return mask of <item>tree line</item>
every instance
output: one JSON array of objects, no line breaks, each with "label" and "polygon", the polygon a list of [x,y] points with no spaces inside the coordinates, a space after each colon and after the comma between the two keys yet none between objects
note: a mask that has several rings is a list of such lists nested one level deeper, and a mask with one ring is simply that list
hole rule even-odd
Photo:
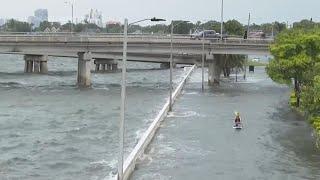
[{"label": "tree line", "polygon": [[300,111],[304,112],[307,117],[308,117],[320,136],[320,29],[317,23],[310,21],[302,21],[299,23],[294,25],[294,27],[281,33],[276,37],[275,42],[271,47],[271,52],[274,57],[270,62],[266,69],[269,76],[275,81],[280,83],[293,84],[293,88],[294,90],[291,96],[290,104],[295,107]]},{"label": "tree line", "polygon": [[[0,31],[17,32],[41,32],[45,31],[45,29],[54,27],[62,32],[70,32],[72,25],[72,32],[93,32],[116,33],[121,33],[123,30],[123,25],[119,24],[109,24],[103,27],[100,27],[95,24],[89,23],[88,22],[73,24],[70,22],[63,24],[56,22],[42,22],[39,27],[35,28],[33,24],[12,19],[11,19],[0,27]],[[221,23],[217,21],[211,20],[212,21],[203,22],[199,21],[195,23],[182,21],[175,21],[172,23],[176,24],[181,23],[174,28],[174,34],[188,34],[197,30],[200,31],[204,29],[207,30],[215,30],[216,32],[220,32],[220,27]],[[257,24],[254,23],[249,26],[250,31],[263,31],[266,35],[271,36],[273,32],[274,36],[275,35],[287,29],[287,24],[283,22],[276,22],[269,23]],[[168,25],[164,24],[157,24],[155,25],[150,25],[146,26],[134,25],[128,28],[129,33],[145,33],[166,34],[170,33],[170,28],[171,24]],[[229,20],[223,23],[224,29],[224,34],[242,36],[247,29],[247,25],[245,25],[234,19],[233,20]],[[293,27],[313,27],[318,25],[319,23],[312,22],[311,20],[302,20],[302,21],[293,23]]]}]

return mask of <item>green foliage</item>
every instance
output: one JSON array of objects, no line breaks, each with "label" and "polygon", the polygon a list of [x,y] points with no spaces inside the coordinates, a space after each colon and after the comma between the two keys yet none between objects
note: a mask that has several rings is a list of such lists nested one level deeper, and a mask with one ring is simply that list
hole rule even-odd
[{"label": "green foliage", "polygon": [[302,101],[303,99],[302,107],[308,114],[320,116],[320,75],[316,75],[318,76],[315,76],[312,84],[303,88],[302,95]]},{"label": "green foliage", "polygon": [[316,27],[320,24],[314,22],[311,20],[304,19],[304,20],[299,21],[301,22],[297,22],[293,23],[293,28],[300,29],[311,29]]},{"label": "green foliage", "polygon": [[17,20],[12,19],[10,20],[5,24],[6,30],[6,31],[15,32],[29,32],[33,29],[32,28],[31,24],[30,24],[26,22],[17,21]]},{"label": "green foliage", "polygon": [[292,92],[290,95],[290,99],[289,103],[291,107],[296,107],[297,105],[297,99],[295,93],[296,92]]},{"label": "green foliage", "polygon": [[241,23],[236,20],[230,20],[226,22],[224,26],[225,28],[226,33],[230,35],[243,35],[244,33],[244,27]]},{"label": "green foliage", "polygon": [[[176,34],[188,34],[190,33],[190,29],[191,29],[195,26],[191,23],[182,21],[173,21],[172,23],[175,25],[173,33]],[[169,32],[170,27],[171,28],[171,24],[168,28],[169,33],[171,30]]]},{"label": "green foliage", "polygon": [[284,32],[278,35],[274,43],[271,47],[271,52],[274,57],[270,62],[266,69],[268,74],[274,81],[282,83],[289,83],[293,78],[295,81],[295,91],[290,96],[290,105],[293,107],[297,107],[301,105],[298,109],[300,111],[304,111],[310,117],[309,119],[320,139],[320,29],[316,28],[310,29],[305,29],[309,27],[314,27],[312,22],[302,21],[301,23],[301,27],[298,26],[293,29]]},{"label": "green foliage", "polygon": [[310,116],[310,121],[312,125],[315,130],[316,135],[317,139],[317,147],[320,148],[320,116],[312,116],[311,118]]}]

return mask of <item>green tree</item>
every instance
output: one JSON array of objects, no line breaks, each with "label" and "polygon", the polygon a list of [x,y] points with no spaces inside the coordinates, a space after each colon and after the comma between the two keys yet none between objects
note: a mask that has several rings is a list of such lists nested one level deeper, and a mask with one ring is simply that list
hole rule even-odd
[{"label": "green tree", "polygon": [[31,24],[30,24],[26,22],[22,22],[17,20],[11,19],[5,24],[6,30],[6,31],[15,32],[29,32],[33,29],[32,28]]},{"label": "green tree", "polygon": [[280,34],[276,39],[274,44],[271,47],[271,52],[274,58],[267,67],[267,72],[271,78],[275,81],[282,83],[289,83],[293,78],[294,82],[294,87],[297,100],[297,105],[299,108],[300,104],[301,86],[308,84],[311,80],[312,76],[306,76],[310,70],[312,71],[318,61],[319,63],[320,47],[320,33],[314,35],[315,31],[309,33],[304,31],[298,30],[290,30]]},{"label": "green tree", "polygon": [[244,33],[244,27],[241,23],[236,20],[230,20],[226,22],[224,26],[225,28],[226,33],[229,35],[243,35]]},{"label": "green tree", "polygon": [[314,22],[310,20],[304,19],[304,20],[299,21],[301,22],[297,22],[293,23],[293,28],[300,29],[311,29],[315,27],[316,27],[317,23]]},{"label": "green tree", "polygon": [[[188,22],[180,21],[173,21],[172,23],[175,25],[173,33],[176,34],[189,34],[190,30],[194,28],[194,24]],[[170,26],[167,28],[171,28],[171,24]],[[172,30],[168,31],[171,32],[171,31]]]}]

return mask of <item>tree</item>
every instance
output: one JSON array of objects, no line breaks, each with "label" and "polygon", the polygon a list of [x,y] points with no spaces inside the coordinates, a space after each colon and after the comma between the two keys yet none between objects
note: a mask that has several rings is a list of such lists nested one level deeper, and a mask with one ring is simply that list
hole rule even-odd
[{"label": "tree", "polygon": [[[194,24],[188,22],[180,21],[173,21],[173,23],[172,21],[173,25],[175,25],[173,32],[175,34],[189,34],[191,28],[192,30],[194,26]],[[167,28],[171,28],[171,24],[170,26]],[[172,30],[168,31],[171,32],[171,31]]]},{"label": "tree", "polygon": [[224,57],[224,61],[221,62],[220,67],[223,67],[223,73],[225,77],[229,77],[230,73],[231,73],[231,69],[236,69],[236,71],[240,69],[240,70],[244,70],[245,60],[246,57],[243,55],[234,55],[231,54],[227,55],[223,55]]},{"label": "tree", "polygon": [[294,88],[297,100],[297,105],[299,108],[300,104],[301,86],[307,85],[310,81],[310,76],[306,76],[307,72],[308,72],[314,68],[316,63],[319,62],[320,48],[320,34],[314,34],[314,32],[307,32],[299,30],[290,30],[282,33],[276,38],[275,43],[271,47],[271,52],[274,58],[267,67],[267,72],[271,78],[275,81],[282,83],[289,83],[293,78],[294,82]]},{"label": "tree", "polygon": [[31,24],[30,24],[26,22],[22,22],[17,20],[11,19],[5,24],[6,30],[6,31],[17,32],[29,32],[33,29],[32,28]]},{"label": "tree", "polygon": [[224,26],[225,28],[226,33],[230,35],[241,35],[241,37],[244,33],[244,29],[245,30],[243,25],[239,22],[236,20],[230,20],[226,22]]},{"label": "tree", "polygon": [[316,27],[317,23],[314,22],[310,20],[304,19],[304,20],[299,21],[301,22],[297,22],[293,23],[293,28],[300,29],[311,29],[315,27]]}]

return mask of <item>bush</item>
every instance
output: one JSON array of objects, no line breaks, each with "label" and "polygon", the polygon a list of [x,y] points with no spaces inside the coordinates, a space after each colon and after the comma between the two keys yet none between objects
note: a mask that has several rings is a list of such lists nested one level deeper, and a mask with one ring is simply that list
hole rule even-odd
[{"label": "bush", "polygon": [[310,116],[310,121],[313,127],[314,128],[317,135],[317,138],[319,142],[320,134],[320,116],[312,116],[311,118]]},{"label": "bush", "polygon": [[291,107],[296,107],[297,105],[297,99],[295,95],[295,94],[294,90],[290,95],[290,102],[289,102]]}]

